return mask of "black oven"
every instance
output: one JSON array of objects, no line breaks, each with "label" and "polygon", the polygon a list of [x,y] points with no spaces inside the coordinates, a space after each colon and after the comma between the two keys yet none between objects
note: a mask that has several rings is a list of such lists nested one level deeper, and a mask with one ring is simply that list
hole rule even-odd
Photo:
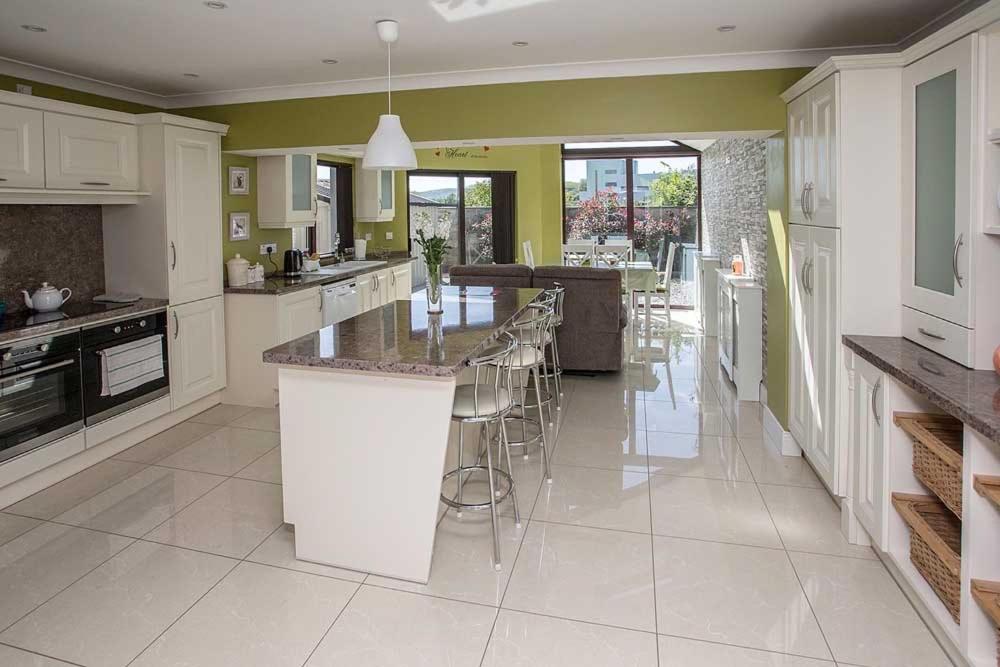
[{"label": "black oven", "polygon": [[[82,361],[84,406],[87,426],[91,426],[116,415],[165,395],[169,394],[169,372],[167,348],[167,312],[159,312],[85,328],[82,332]],[[163,363],[163,375],[117,395],[102,395],[101,351],[154,336],[159,336]]]},{"label": "black oven", "polygon": [[76,330],[66,333],[32,338],[0,347],[0,462],[42,446],[79,430],[84,426],[83,402],[81,392],[80,353],[80,332]]}]

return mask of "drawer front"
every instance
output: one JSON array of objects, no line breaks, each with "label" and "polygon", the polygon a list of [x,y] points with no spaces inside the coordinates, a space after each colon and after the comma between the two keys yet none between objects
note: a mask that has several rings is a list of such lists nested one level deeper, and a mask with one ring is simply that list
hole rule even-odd
[{"label": "drawer front", "polygon": [[138,190],[138,138],[136,126],[122,123],[45,112],[44,119],[46,187],[55,189],[94,190]]},{"label": "drawer front", "polygon": [[973,354],[974,330],[969,329],[911,308],[904,305],[902,321],[904,337],[967,367],[973,367]]}]

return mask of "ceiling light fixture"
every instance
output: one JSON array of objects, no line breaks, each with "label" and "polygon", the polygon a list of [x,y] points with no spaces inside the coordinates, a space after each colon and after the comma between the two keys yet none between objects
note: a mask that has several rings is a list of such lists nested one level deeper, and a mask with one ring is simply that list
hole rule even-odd
[{"label": "ceiling light fixture", "polygon": [[727,33],[732,32],[736,30],[736,25],[723,25],[718,27],[717,26],[717,31],[723,33]]},{"label": "ceiling light fixture", "polygon": [[338,64],[339,61],[337,59],[327,58],[320,61],[324,64],[333,65]]},{"label": "ceiling light fixture", "polygon": [[397,171],[416,169],[417,159],[411,142],[402,127],[399,116],[392,114],[391,103],[391,44],[398,40],[398,22],[393,20],[382,20],[375,23],[379,37],[387,45],[388,61],[388,113],[380,115],[377,127],[367,144],[361,168],[373,170],[381,169]]},{"label": "ceiling light fixture", "polygon": [[196,73],[187,72],[182,74],[184,75],[182,76],[189,78],[198,78],[201,76],[200,75]]},{"label": "ceiling light fixture", "polygon": [[202,3],[207,7],[211,9],[218,10],[224,10],[229,6],[224,2],[216,0],[209,0]]},{"label": "ceiling light fixture", "polygon": [[513,43],[512,41],[512,46],[517,47],[526,47],[530,44],[526,41],[514,41]]},{"label": "ceiling light fixture", "polygon": [[47,32],[47,28],[38,25],[32,24],[22,24],[21,28],[27,31],[37,33],[42,33]]}]

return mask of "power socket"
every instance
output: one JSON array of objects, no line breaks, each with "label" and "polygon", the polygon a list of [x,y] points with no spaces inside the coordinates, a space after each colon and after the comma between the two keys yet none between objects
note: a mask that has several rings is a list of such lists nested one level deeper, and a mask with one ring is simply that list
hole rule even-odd
[{"label": "power socket", "polygon": [[265,244],[260,244],[259,249],[260,254],[265,256],[269,253],[276,253],[278,247],[276,243],[263,243]]},{"label": "power socket", "polygon": [[391,231],[386,231],[385,234],[385,239],[388,240],[393,240],[393,232]]},{"label": "power socket", "polygon": [[16,92],[20,94],[28,95],[32,95],[32,86],[27,84],[18,83],[16,86]]},{"label": "power socket", "polygon": [[365,240],[368,241],[372,240],[372,233],[368,232],[369,233],[365,233]]}]

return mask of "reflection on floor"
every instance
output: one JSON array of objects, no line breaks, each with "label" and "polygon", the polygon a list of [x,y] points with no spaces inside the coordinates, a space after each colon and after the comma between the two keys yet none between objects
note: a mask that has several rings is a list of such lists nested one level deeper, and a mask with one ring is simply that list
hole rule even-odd
[{"label": "reflection on floor", "polygon": [[781,667],[947,665],[947,660],[871,550],[847,544],[840,534],[838,509],[803,460],[780,457],[764,445],[760,405],[738,403],[718,368],[715,339],[698,336],[691,313],[676,313],[671,328],[630,335],[622,374],[566,377],[564,406],[553,432],[553,485],[543,484],[538,450],[514,460],[523,524],[517,529],[507,507],[502,518],[502,572],[492,570],[489,515],[442,513],[430,583],[423,586],[295,560],[292,528],[282,524],[278,412],[221,405],[0,512],[0,665],[259,665],[265,666],[402,665],[618,665],[687,667],[741,665]]}]

